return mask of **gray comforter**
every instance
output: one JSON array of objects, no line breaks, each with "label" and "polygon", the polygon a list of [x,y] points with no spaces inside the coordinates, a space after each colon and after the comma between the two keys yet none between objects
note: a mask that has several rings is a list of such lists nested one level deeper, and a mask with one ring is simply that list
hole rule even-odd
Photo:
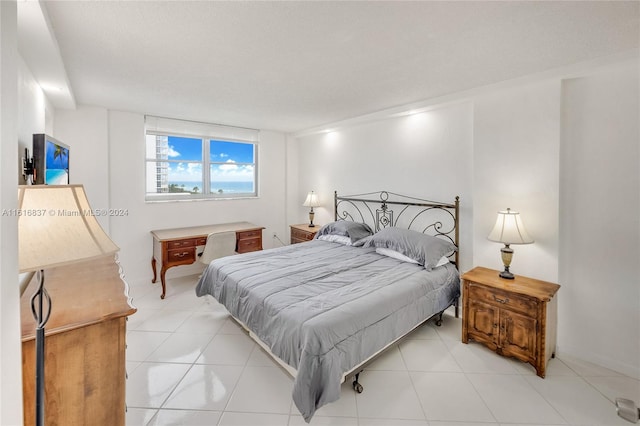
[{"label": "gray comforter", "polygon": [[419,323],[450,306],[459,293],[458,271],[450,264],[427,271],[421,266],[402,262],[376,253],[374,248],[358,248],[325,241],[314,240],[309,242],[218,259],[212,262],[205,271],[195,289],[198,296],[210,294],[251,330],[282,360],[297,370],[293,391],[293,400],[307,423],[318,408],[339,398],[342,376],[391,342],[407,333]]}]

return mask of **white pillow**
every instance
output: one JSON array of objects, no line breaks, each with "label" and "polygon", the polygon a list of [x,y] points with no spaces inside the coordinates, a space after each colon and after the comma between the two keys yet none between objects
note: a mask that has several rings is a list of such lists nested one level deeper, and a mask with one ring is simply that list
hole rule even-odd
[{"label": "white pillow", "polygon": [[[415,260],[406,256],[399,252],[391,249],[385,248],[376,248],[376,253],[390,257],[404,262],[413,263],[417,264],[418,262]],[[442,256],[435,266],[436,267],[442,266],[450,262],[449,258],[445,256]]]},{"label": "white pillow", "polygon": [[418,264],[418,262],[412,258],[408,257],[401,253],[397,251],[391,249],[378,247],[377,249],[376,247],[376,253],[390,257],[396,259],[400,261],[411,263]]},{"label": "white pillow", "polygon": [[334,242],[346,245],[351,246],[352,244],[350,237],[342,235],[328,234],[326,235],[321,235],[316,238],[319,240],[327,241],[332,242]]},{"label": "white pillow", "polygon": [[442,266],[450,262],[450,259],[448,257],[444,256],[437,262],[436,267]]}]

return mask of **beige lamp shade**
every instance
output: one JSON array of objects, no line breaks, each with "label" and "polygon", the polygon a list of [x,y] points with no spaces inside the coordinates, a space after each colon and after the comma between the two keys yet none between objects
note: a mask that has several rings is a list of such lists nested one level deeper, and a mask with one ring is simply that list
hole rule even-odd
[{"label": "beige lamp shade", "polygon": [[303,206],[308,207],[317,207],[320,205],[318,196],[316,195],[314,191],[312,191],[308,193],[306,198],[303,204]]},{"label": "beige lamp shade", "polygon": [[499,211],[495,225],[488,237],[489,240],[503,243],[508,245],[513,244],[527,244],[535,242],[529,235],[524,227],[520,214],[508,208],[506,211]]},{"label": "beige lamp shade", "polygon": [[116,253],[119,249],[101,228],[90,206],[82,185],[39,185],[35,186],[18,186],[18,210],[20,214],[18,219],[19,263],[20,273],[64,265]]}]

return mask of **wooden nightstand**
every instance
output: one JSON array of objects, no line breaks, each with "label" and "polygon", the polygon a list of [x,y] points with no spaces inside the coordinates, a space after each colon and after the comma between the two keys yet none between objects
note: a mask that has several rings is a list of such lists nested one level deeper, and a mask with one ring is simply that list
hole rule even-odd
[{"label": "wooden nightstand", "polygon": [[499,271],[481,267],[477,267],[462,275],[463,285],[463,315],[462,342],[467,343],[471,339],[483,344],[501,355],[514,357],[530,364],[535,368],[538,376],[545,378],[547,361],[555,355],[557,314],[557,300],[554,296],[560,287],[556,284],[516,275],[514,280],[499,278]]},{"label": "wooden nightstand", "polygon": [[318,225],[311,227],[307,224],[300,224],[298,225],[290,225],[291,231],[291,244],[301,243],[312,240],[317,232],[322,227]]}]

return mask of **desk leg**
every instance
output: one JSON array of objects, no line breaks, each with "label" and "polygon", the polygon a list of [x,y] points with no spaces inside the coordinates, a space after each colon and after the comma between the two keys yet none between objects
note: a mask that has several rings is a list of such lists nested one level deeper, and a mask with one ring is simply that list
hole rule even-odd
[{"label": "desk leg", "polygon": [[[162,290],[161,299],[165,299],[166,288],[165,279],[165,275],[167,268],[163,265],[161,269],[161,278]],[[153,276],[152,283],[156,283],[157,279],[157,271],[156,266],[157,266],[155,257],[152,257],[151,264],[153,271]]]},{"label": "desk leg", "polygon": [[153,276],[152,283],[156,283],[157,279],[156,265],[156,261],[155,257],[152,256],[151,264],[153,271]]},{"label": "desk leg", "polygon": [[161,299],[163,299],[165,298],[166,290],[166,286],[165,275],[168,268],[163,265],[161,269],[160,277],[161,277],[162,290]]}]

